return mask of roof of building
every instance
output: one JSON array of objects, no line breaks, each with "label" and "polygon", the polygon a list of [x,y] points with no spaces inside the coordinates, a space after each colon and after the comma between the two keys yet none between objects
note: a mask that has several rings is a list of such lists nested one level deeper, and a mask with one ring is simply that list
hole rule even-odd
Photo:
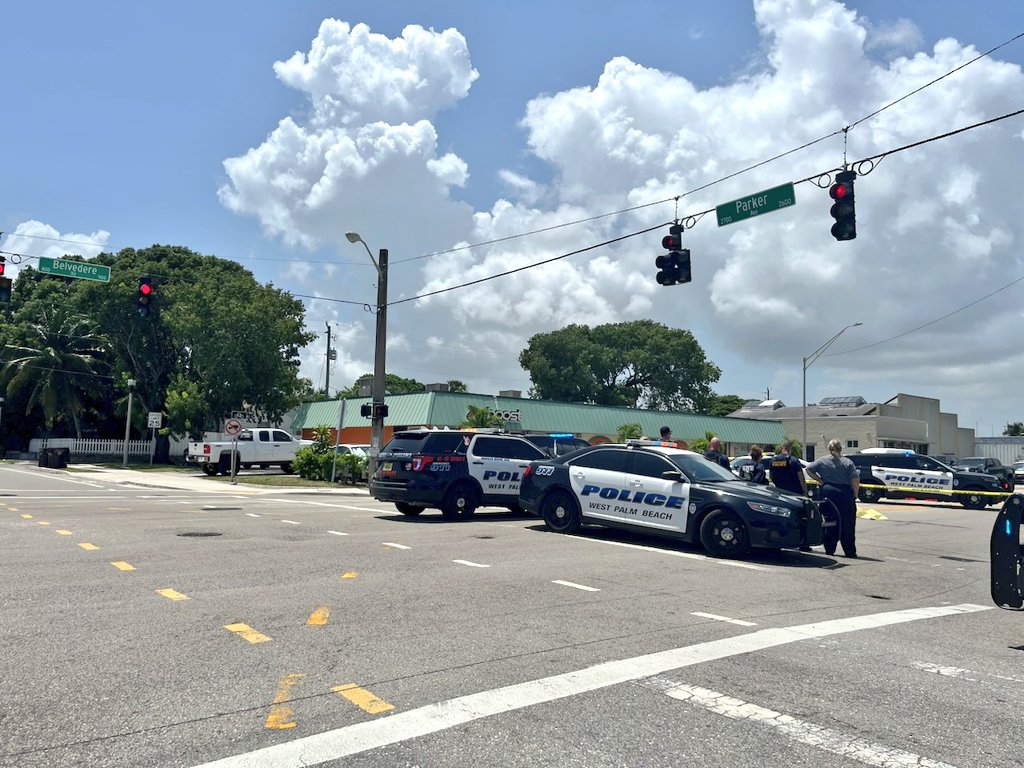
[{"label": "roof of building", "polygon": [[[773,408],[751,407],[745,406],[730,414],[729,418],[735,417],[749,419],[776,420],[801,419],[803,415],[803,408],[798,406]],[[853,407],[830,406],[819,404],[807,404],[806,413],[808,418],[861,416],[875,415],[878,404],[869,403]]]},{"label": "roof of building", "polygon": [[[563,431],[589,435],[603,435],[614,438],[621,424],[638,423],[643,434],[657,436],[662,425],[670,426],[675,440],[692,440],[705,437],[706,433],[717,435],[725,442],[777,444],[786,437],[781,423],[753,418],[711,416],[699,414],[557,402],[467,393],[421,392],[401,395],[388,395],[385,400],[389,410],[384,424],[390,427],[421,426],[456,426],[464,421],[470,405],[497,410],[507,414],[506,423],[509,428],[530,431]],[[343,427],[369,427],[369,420],[360,415],[360,407],[371,400],[364,398],[305,403],[299,406],[287,427],[296,432],[321,425],[336,427],[339,422],[339,410],[344,402]],[[771,411],[777,420],[779,411]]]}]

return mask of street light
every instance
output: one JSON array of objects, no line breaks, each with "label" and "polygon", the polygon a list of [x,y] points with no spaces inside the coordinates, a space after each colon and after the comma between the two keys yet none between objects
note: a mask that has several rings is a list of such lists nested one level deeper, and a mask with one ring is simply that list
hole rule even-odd
[{"label": "street light", "polygon": [[124,440],[122,468],[128,468],[128,446],[130,431],[130,423],[132,411],[132,403],[133,389],[136,383],[135,379],[128,379],[127,383],[129,395],[126,417],[125,436]]},{"label": "street light", "polygon": [[807,373],[807,369],[848,329],[854,327],[861,326],[862,322],[856,322],[843,328],[817,349],[810,355],[803,358],[803,385],[802,408],[802,443],[804,454],[804,459],[807,460],[807,389],[806,385]]},{"label": "street light", "polygon": [[[5,457],[5,442],[4,444],[2,429],[0,429],[0,458]],[[2,427],[2,419],[3,405],[5,401],[3,397],[0,397],[0,427]]]},{"label": "street light", "polygon": [[371,390],[371,446],[368,471],[371,478],[377,469],[377,457],[382,447],[384,426],[385,367],[386,341],[387,301],[388,249],[380,249],[378,259],[374,259],[372,252],[360,235],[354,232],[347,232],[346,237],[350,243],[362,243],[378,273],[377,286],[375,355],[373,380]]}]

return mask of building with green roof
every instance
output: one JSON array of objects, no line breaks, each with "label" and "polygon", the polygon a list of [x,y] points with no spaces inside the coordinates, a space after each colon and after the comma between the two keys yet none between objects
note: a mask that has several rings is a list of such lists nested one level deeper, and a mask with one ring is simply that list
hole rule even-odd
[{"label": "building with green roof", "polygon": [[[385,420],[385,441],[396,430],[421,427],[454,428],[465,421],[469,406],[483,407],[502,415],[505,429],[514,432],[572,433],[593,443],[614,441],[621,424],[639,423],[643,435],[658,439],[662,425],[672,429],[673,440],[690,443],[709,434],[720,436],[725,451],[731,455],[746,454],[751,444],[759,444],[769,450],[783,441],[786,435],[781,422],[753,418],[719,417],[698,414],[537,400],[499,395],[428,391],[401,395],[388,395],[385,399],[389,412]],[[370,442],[370,420],[360,415],[361,406],[370,403],[368,396],[327,401],[305,403],[286,417],[283,427],[308,439],[317,426],[326,425],[334,429],[341,423],[341,443],[366,444]]]}]

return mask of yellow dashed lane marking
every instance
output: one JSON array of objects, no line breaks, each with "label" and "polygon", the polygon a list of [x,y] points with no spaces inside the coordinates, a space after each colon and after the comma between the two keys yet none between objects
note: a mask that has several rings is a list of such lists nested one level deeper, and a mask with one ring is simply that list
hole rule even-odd
[{"label": "yellow dashed lane marking", "polygon": [[306,623],[309,626],[314,626],[318,627],[327,625],[330,613],[328,606],[320,606],[310,614]]},{"label": "yellow dashed lane marking", "polygon": [[114,561],[109,563],[116,568],[123,571],[133,571],[137,569],[129,563],[122,561]]},{"label": "yellow dashed lane marking", "polygon": [[24,519],[31,519],[34,517],[30,514],[21,514],[20,516]]},{"label": "yellow dashed lane marking", "polygon": [[357,577],[358,573],[354,571],[350,571],[342,574],[341,578],[346,579],[353,579]]},{"label": "yellow dashed lane marking", "polygon": [[237,623],[235,624],[225,625],[224,628],[229,631],[236,634],[251,643],[255,644],[270,641],[272,638],[255,630],[243,623]]},{"label": "yellow dashed lane marking", "polygon": [[9,506],[8,509],[13,512],[17,512],[18,510],[18,508],[17,507]]},{"label": "yellow dashed lane marking", "polygon": [[55,532],[60,535],[68,536],[73,534],[70,530],[61,529],[57,529]]},{"label": "yellow dashed lane marking", "polygon": [[37,524],[44,526],[48,526],[52,524],[51,523],[47,521],[37,521]]},{"label": "yellow dashed lane marking", "polygon": [[394,706],[384,701],[365,689],[360,688],[354,684],[348,684],[331,688],[332,690],[370,714],[378,714],[392,710]]},{"label": "yellow dashed lane marking", "polygon": [[100,548],[95,545],[90,543],[79,543],[80,547],[86,550],[97,550]]},{"label": "yellow dashed lane marking", "polygon": [[293,719],[294,715],[293,709],[288,704],[290,697],[290,689],[294,686],[300,684],[305,675],[301,674],[288,674],[279,681],[275,697],[265,724],[266,729],[288,729],[295,728],[297,724]]},{"label": "yellow dashed lane marking", "polygon": [[161,589],[156,590],[156,593],[169,599],[177,601],[187,600],[190,599],[188,596],[169,588]]}]

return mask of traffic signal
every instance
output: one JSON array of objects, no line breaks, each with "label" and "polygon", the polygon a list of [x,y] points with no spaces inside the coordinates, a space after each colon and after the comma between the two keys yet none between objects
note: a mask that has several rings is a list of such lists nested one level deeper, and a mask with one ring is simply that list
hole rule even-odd
[{"label": "traffic signal", "polygon": [[0,277],[0,303],[8,303],[11,301],[12,291],[12,281],[10,278]]},{"label": "traffic signal", "polygon": [[836,182],[832,184],[829,191],[831,198],[835,201],[830,210],[831,216],[836,220],[831,229],[831,233],[836,240],[841,241],[856,239],[856,227],[854,181],[857,175],[852,169],[836,173]]},{"label": "traffic signal", "polygon": [[156,296],[154,287],[151,278],[147,277],[140,277],[136,297],[136,309],[138,314],[142,317],[147,317],[151,314]]},{"label": "traffic signal", "polygon": [[665,286],[687,283],[691,281],[691,274],[690,251],[682,248],[681,236],[684,228],[680,225],[676,224],[670,227],[670,234],[664,237],[662,241],[662,247],[668,250],[668,253],[660,255],[656,258],[656,265],[659,270],[655,278],[659,284]]},{"label": "traffic signal", "polygon": [[5,255],[0,255],[0,277],[3,277],[5,273],[6,259]]}]

